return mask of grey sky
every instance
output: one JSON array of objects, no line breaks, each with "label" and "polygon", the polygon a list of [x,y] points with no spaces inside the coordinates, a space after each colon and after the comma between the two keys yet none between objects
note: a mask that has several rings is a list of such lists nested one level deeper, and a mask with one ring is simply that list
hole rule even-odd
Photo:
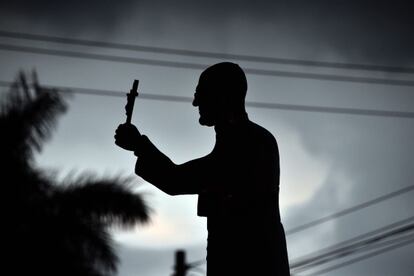
[{"label": "grey sky", "polygon": [[[343,58],[356,58],[360,62],[367,60],[376,63],[380,62],[397,63],[411,63],[413,56],[414,37],[410,35],[414,21],[412,16],[414,5],[411,1],[249,1],[217,1],[136,1],[126,0],[114,2],[93,0],[85,1],[56,1],[48,0],[34,1],[17,0],[0,2],[2,13],[2,25],[14,25],[21,28],[44,29],[54,32],[91,37],[118,37],[123,34],[123,40],[138,41],[144,42],[144,38],[151,39],[154,43],[167,39],[171,45],[186,47],[193,45],[206,50],[224,50],[235,47],[244,52],[277,56],[289,54],[295,57],[313,57],[330,50]],[[216,45],[208,45],[208,41]]]},{"label": "grey sky", "polygon": [[[409,1],[120,1],[28,1],[0,1],[0,30],[6,30],[146,45],[150,46],[316,60],[410,66],[414,67],[413,4]],[[283,221],[287,229],[411,184],[414,177],[414,119],[403,119],[348,115],[338,115],[248,108],[250,118],[270,130],[278,140],[281,154],[281,208]],[[133,173],[134,158],[113,145],[113,131],[124,119],[124,99],[87,96],[75,96],[70,102],[70,110],[62,119],[54,138],[38,159],[39,165],[58,169],[64,174],[72,170],[82,171],[86,169],[108,174]],[[11,80],[19,69],[37,68],[41,82],[45,84],[128,91],[134,78],[140,78],[140,90],[145,93],[192,96],[200,71],[115,63],[0,51],[0,80]],[[129,233],[117,233],[122,261],[120,275],[162,276],[171,271],[174,248],[188,248],[191,261],[203,258],[206,235],[204,219],[196,217],[196,198],[191,196],[170,198],[137,178],[137,190],[146,192],[156,214],[152,225]],[[249,87],[248,100],[268,102],[407,111],[414,111],[413,87],[406,87],[304,80],[248,75]],[[207,154],[214,144],[214,131],[197,125],[197,111],[188,103],[158,102],[138,99],[132,121],[177,163]],[[363,211],[288,237],[288,248],[291,259],[412,215],[413,192]],[[414,253],[414,246],[411,245],[333,272],[326,275],[413,275],[414,269],[410,258]],[[207,64],[216,63],[216,59],[190,58],[60,45],[51,43],[29,42],[34,46]],[[339,70],[270,65],[240,61],[242,67],[410,79],[414,76]],[[28,41],[0,38],[0,43],[23,45]]]}]

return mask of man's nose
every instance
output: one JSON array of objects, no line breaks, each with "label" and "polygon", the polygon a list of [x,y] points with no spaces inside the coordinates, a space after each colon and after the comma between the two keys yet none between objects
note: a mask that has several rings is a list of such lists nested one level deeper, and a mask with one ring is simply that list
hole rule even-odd
[{"label": "man's nose", "polygon": [[192,105],[195,107],[197,107],[199,104],[198,100],[195,94],[192,102]]}]

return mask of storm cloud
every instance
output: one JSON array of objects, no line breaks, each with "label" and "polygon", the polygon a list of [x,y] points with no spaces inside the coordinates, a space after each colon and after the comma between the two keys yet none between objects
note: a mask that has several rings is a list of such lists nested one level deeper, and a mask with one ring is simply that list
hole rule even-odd
[{"label": "storm cloud", "polygon": [[[79,34],[92,33],[92,37],[105,37],[109,40],[116,35],[122,26],[129,29],[131,37],[175,35],[177,39],[190,38],[197,39],[206,36],[207,40],[223,40],[219,51],[232,51],[233,40],[242,45],[233,46],[240,51],[263,53],[276,57],[286,55],[286,49],[296,50],[301,53],[301,57],[310,59],[314,57],[322,56],[326,52],[333,52],[340,61],[350,61],[367,62],[375,64],[404,65],[413,65],[414,37],[411,32],[414,25],[414,4],[410,1],[256,1],[173,1],[134,1],[130,0],[114,1],[107,0],[71,1],[55,1],[49,0],[33,1],[17,0],[15,1],[1,1],[0,6],[2,13],[2,25],[7,26],[7,21],[20,22],[30,22],[29,27],[33,30],[52,30],[73,36]],[[201,50],[207,50],[201,45],[194,44]],[[178,42],[177,46],[186,47]],[[241,38],[242,32],[246,39]],[[218,35],[217,29],[221,30]]]},{"label": "storm cloud", "polygon": [[[193,50],[325,61],[407,66],[414,67],[414,3],[410,1],[221,1],[217,0],[205,1],[104,1],[0,0],[0,22],[2,30]],[[270,130],[278,140],[281,157],[281,195],[283,224],[288,229],[412,184],[414,177],[414,123],[412,119],[271,110],[248,107],[250,119]],[[133,173],[134,158],[116,149],[113,143],[113,131],[124,118],[124,98],[83,96],[74,98],[55,138],[38,160],[39,164],[69,171],[74,168],[90,168],[96,171]],[[37,55],[0,51],[0,80],[9,80],[21,66],[37,66],[42,83],[50,84],[120,90],[129,89],[131,80],[139,76],[142,92],[191,97],[201,70],[176,69]],[[191,259],[203,258],[205,254],[205,222],[196,217],[196,199],[187,197],[169,198],[148,184],[142,183],[152,193],[151,202],[158,215],[153,224],[129,234],[119,248],[121,259],[120,276],[134,275],[157,276],[171,272],[174,249],[186,245]],[[248,75],[249,86],[248,101],[401,111],[414,111],[413,87],[331,82]],[[164,152],[179,163],[208,153],[214,143],[213,131],[198,127],[196,113],[190,103],[157,102],[137,99],[134,122]],[[288,237],[289,254],[291,259],[412,215],[413,192]],[[339,276],[392,275],[413,276],[412,245],[331,273]],[[413,79],[409,74],[404,75],[323,69],[326,73],[340,73],[364,76]],[[211,64],[218,60],[148,55],[152,58]],[[280,69],[280,65],[239,62],[242,67]],[[289,67],[291,71],[317,72],[322,69]],[[121,52],[126,56],[148,57],[146,53]],[[103,49],[87,48],[98,53],[110,53]],[[61,49],[68,45],[48,45]]]}]

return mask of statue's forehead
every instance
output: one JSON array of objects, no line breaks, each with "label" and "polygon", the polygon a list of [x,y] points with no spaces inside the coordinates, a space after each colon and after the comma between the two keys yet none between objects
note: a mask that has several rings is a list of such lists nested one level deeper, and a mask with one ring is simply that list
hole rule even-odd
[{"label": "statue's forehead", "polygon": [[199,78],[199,80],[197,85],[196,90],[202,90],[210,86],[211,86],[212,79],[208,77],[208,74],[206,74],[202,73]]}]

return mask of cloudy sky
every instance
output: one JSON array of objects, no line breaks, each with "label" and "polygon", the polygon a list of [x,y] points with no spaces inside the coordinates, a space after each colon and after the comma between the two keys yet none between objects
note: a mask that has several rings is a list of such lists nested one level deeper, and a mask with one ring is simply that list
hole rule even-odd
[{"label": "cloudy sky", "polygon": [[[103,1],[1,0],[0,5],[0,31],[7,31],[157,47],[266,57],[414,68],[414,5],[408,1],[223,1]],[[414,85],[394,85],[279,77],[252,73],[247,75],[249,84],[248,101],[254,102],[407,112],[412,118],[325,113],[248,107],[249,118],[270,130],[279,142],[281,160],[281,188],[280,201],[283,224],[288,229],[411,185],[414,178],[414,118]],[[5,50],[4,44],[108,55],[207,65],[223,60],[216,58],[189,57],[17,39],[0,35],[0,81],[12,81],[18,70],[37,70],[41,82],[47,85],[77,87],[128,92],[134,79],[140,79],[140,93],[192,97],[201,69],[178,68],[46,55]],[[174,249],[187,249],[189,261],[196,261],[205,258],[206,235],[205,219],[196,216],[196,196],[169,197],[136,176],[137,191],[143,192],[155,212],[151,225],[128,232],[115,232],[121,261],[119,276],[161,276],[171,274]],[[135,158],[113,145],[113,131],[124,119],[124,98],[75,95],[70,101],[70,109],[62,119],[53,139],[37,159],[39,166],[59,171],[62,176],[72,171],[92,171],[108,175],[133,173]],[[177,164],[207,154],[214,144],[214,129],[198,126],[198,113],[189,102],[156,101],[138,98],[132,122]],[[290,260],[414,215],[412,206],[414,192],[410,192],[287,237]],[[414,245],[408,245],[330,272],[325,275],[413,275]],[[371,78],[396,79],[414,81],[413,73],[397,73],[298,66],[235,60],[244,68]]]}]

